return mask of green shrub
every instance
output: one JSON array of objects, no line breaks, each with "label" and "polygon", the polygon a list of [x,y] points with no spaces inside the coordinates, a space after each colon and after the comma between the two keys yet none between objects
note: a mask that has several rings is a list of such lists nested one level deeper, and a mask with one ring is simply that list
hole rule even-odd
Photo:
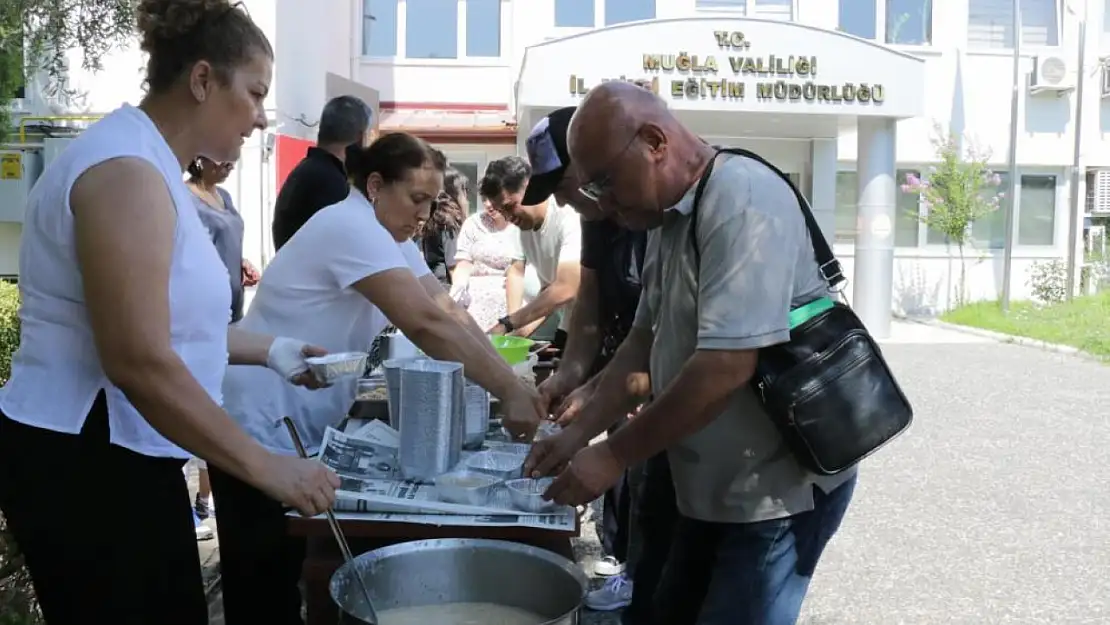
[{"label": "green shrub", "polygon": [[20,327],[18,315],[19,305],[19,296],[17,286],[10,282],[0,280],[0,385],[5,384],[10,374],[11,357],[18,346],[20,333]]},{"label": "green shrub", "polygon": [[[35,601],[31,581],[14,542],[8,533],[4,518],[0,514],[0,625],[35,625],[42,622]],[[17,287],[12,283],[0,281],[0,386],[6,382],[10,374],[11,357],[18,345],[20,328],[18,319],[19,299]]]}]

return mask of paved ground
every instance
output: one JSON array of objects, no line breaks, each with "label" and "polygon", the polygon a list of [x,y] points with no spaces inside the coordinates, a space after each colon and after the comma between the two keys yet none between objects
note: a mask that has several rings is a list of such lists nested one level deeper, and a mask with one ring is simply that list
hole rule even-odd
[{"label": "paved ground", "polygon": [[[814,581],[802,621],[803,625],[1035,625],[1110,624],[1110,504],[1099,496],[1106,490],[1104,466],[1110,455],[1110,368],[1081,359],[972,337],[917,324],[898,324],[884,350],[915,406],[918,419],[910,432],[864,465],[853,506],[840,533],[832,543]],[[596,555],[598,542],[589,528],[578,545],[586,565]],[[586,625],[616,624],[614,615],[586,613]],[[212,553],[213,543],[202,544],[202,552]]]}]

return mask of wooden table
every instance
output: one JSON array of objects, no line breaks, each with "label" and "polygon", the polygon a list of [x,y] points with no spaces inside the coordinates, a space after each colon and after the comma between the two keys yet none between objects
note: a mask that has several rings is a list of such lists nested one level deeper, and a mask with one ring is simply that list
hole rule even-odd
[{"label": "wooden table", "polygon": [[[571,539],[579,534],[580,521],[576,523],[576,530],[570,532],[526,527],[491,527],[445,526],[387,522],[341,518],[340,522],[354,555],[393,544],[417,540],[445,538],[472,538],[506,540],[546,549],[574,561]],[[306,556],[302,571],[307,612],[306,625],[335,625],[338,621],[338,611],[331,599],[329,591],[330,577],[344,562],[325,518],[311,518],[289,517],[288,530],[291,535],[306,537]]]}]

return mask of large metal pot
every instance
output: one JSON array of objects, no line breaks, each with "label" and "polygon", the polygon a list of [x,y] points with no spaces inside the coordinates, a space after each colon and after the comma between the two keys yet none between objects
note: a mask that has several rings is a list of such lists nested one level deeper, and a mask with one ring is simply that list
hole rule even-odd
[{"label": "large metal pot", "polygon": [[[475,539],[437,539],[401,543],[362,554],[353,560],[354,572],[363,578],[378,612],[394,608],[464,602],[492,603],[515,607],[544,616],[547,620],[535,625],[578,625],[579,612],[588,587],[588,579],[575,563],[546,550],[507,541]],[[332,575],[329,592],[339,608],[341,625],[365,625],[363,601],[350,565],[344,564]]]}]

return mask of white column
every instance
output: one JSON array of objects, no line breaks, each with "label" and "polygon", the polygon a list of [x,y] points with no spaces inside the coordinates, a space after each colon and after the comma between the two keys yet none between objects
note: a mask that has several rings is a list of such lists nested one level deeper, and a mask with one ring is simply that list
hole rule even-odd
[{"label": "white column", "polygon": [[892,294],[894,253],[896,132],[894,119],[861,117],[858,120],[858,146],[857,169],[859,185],[858,210],[854,273],[853,307],[875,338],[887,338],[890,334],[893,300]]},{"label": "white column", "polygon": [[834,244],[835,232],[836,178],[838,165],[837,139],[815,139],[811,141],[809,172],[810,176],[808,194],[813,214],[830,246]]}]

